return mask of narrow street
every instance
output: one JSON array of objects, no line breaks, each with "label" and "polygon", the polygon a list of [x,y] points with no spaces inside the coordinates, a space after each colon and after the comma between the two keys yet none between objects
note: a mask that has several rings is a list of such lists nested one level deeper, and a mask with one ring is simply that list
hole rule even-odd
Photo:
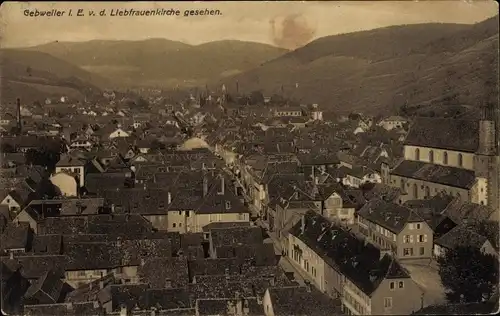
[{"label": "narrow street", "polygon": [[[305,285],[304,280],[310,278],[297,268],[295,266],[291,261],[290,263],[290,258],[282,255],[282,246],[278,238],[275,233],[269,231],[267,226],[261,219],[257,219],[255,223],[266,231],[268,238],[263,241],[266,243],[273,243],[274,248],[276,254],[281,256],[279,263],[280,267],[286,272],[293,273],[295,280],[301,285]],[[238,184],[242,189],[243,195],[246,202],[247,202],[252,214],[256,213],[255,207],[253,206],[251,197],[249,197],[243,185],[236,175],[227,167],[224,167],[223,170],[231,176]]]}]

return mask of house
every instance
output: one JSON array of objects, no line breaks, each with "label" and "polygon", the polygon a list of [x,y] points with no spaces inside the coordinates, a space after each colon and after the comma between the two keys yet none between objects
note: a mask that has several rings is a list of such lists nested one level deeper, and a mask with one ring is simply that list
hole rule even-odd
[{"label": "house", "polygon": [[191,232],[202,232],[204,226],[214,222],[250,222],[250,212],[240,199],[235,193],[231,191],[229,186],[226,187],[226,181],[225,176],[220,175],[212,182],[211,186],[208,186],[208,181],[204,182],[203,187],[203,197],[200,202],[195,206],[194,215],[188,222],[188,227],[191,227]]},{"label": "house", "polygon": [[312,108],[310,112],[311,113],[311,117],[313,120],[322,121],[323,119],[323,111],[320,110],[318,104],[314,104],[310,107]]},{"label": "house", "polygon": [[[86,162],[85,162],[80,159],[69,154],[64,154],[66,155],[61,155],[60,159],[57,163],[55,168],[54,175],[59,174],[57,173],[65,172],[69,175],[74,175],[79,187],[83,187],[85,184],[85,166]],[[72,188],[63,188],[63,191],[67,191],[67,190],[71,192]],[[73,184],[69,183],[67,184],[71,186]]]},{"label": "house", "polygon": [[275,288],[276,287],[268,288],[266,291],[262,301],[265,316],[285,316],[292,315],[315,316],[329,316],[342,315],[339,301],[333,301],[324,294],[313,288],[312,289],[310,283],[305,286],[291,286]]},{"label": "house", "polygon": [[27,290],[24,296],[25,300],[25,304],[30,305],[45,304],[49,304],[60,303],[60,300],[63,296],[63,289],[64,283],[61,281],[60,276],[57,272],[50,270],[45,272],[42,276],[32,283],[30,287]]},{"label": "house", "polygon": [[385,118],[378,123],[377,125],[382,127],[386,130],[390,131],[396,128],[401,129],[404,125],[408,123],[408,120],[403,117],[399,116],[390,116],[386,118]]},{"label": "house", "polygon": [[470,228],[465,225],[458,225],[442,236],[434,241],[434,248],[433,255],[436,257],[440,257],[445,255],[446,251],[453,249],[459,246],[468,246],[475,247],[479,249],[486,254],[498,256],[497,252],[491,243],[488,238],[476,232]]},{"label": "house", "polygon": [[33,199],[37,195],[34,189],[30,187],[27,183],[23,182],[19,184],[5,196],[0,204],[8,206],[10,210],[14,210],[19,211]]},{"label": "house", "polygon": [[279,108],[275,109],[274,114],[274,116],[279,117],[299,117],[303,116],[303,109],[300,107],[282,107],[284,108]]},{"label": "house", "polygon": [[358,212],[358,223],[359,231],[366,239],[374,244],[382,250],[387,250],[394,253],[395,257],[401,260],[408,259],[428,259],[432,258],[433,241],[433,231],[426,221],[415,212],[407,207],[377,199],[372,199],[365,204]]},{"label": "house", "polygon": [[86,150],[90,150],[93,146],[93,145],[89,140],[83,139],[76,139],[70,142],[70,148],[75,149],[77,149],[82,148]]},{"label": "house", "polygon": [[2,296],[1,297],[1,310],[3,315],[7,314],[12,315],[17,314],[21,314],[22,306],[22,300],[23,296],[30,284],[28,280],[22,276],[20,271],[21,267],[19,264],[14,264],[14,262],[9,260],[11,264],[6,264],[4,259],[0,263],[0,282]]},{"label": "house", "polygon": [[80,184],[78,180],[78,174],[74,172],[64,171],[60,171],[62,172],[54,173],[50,178],[51,183],[58,188],[59,192],[62,196],[77,196],[79,192]]},{"label": "house", "polygon": [[22,253],[27,252],[30,250],[33,239],[34,233],[29,224],[28,223],[20,222],[14,219],[14,222],[10,223],[4,228],[1,236],[2,242],[0,246],[0,250],[5,253]]},{"label": "house", "polygon": [[342,305],[342,311],[347,314],[364,315],[407,315],[421,308],[421,300],[422,290],[411,278],[408,271],[402,267],[398,260],[389,254],[358,238],[350,232],[330,222],[320,215],[313,212],[308,212],[302,218],[290,231],[288,255],[292,264],[307,276],[319,290],[334,298],[340,298]]}]

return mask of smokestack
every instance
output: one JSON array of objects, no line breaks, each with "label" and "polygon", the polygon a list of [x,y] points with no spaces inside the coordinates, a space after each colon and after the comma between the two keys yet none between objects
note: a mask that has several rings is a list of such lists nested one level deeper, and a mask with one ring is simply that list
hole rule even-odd
[{"label": "smokestack", "polygon": [[16,102],[17,108],[16,107],[17,121],[17,127],[20,135],[22,131],[21,108],[20,98],[17,98]]}]

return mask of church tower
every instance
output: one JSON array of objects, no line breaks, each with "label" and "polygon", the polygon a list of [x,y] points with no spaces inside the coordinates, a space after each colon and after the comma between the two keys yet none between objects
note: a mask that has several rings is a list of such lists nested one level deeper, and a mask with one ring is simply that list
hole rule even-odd
[{"label": "church tower", "polygon": [[482,107],[481,112],[481,118],[479,122],[479,144],[475,157],[475,170],[476,176],[486,178],[487,182],[486,188],[487,201],[487,205],[493,209],[498,210],[500,206],[499,204],[500,176],[500,170],[498,156],[498,146],[496,126],[496,121],[494,117],[494,109],[492,104],[487,104]]}]

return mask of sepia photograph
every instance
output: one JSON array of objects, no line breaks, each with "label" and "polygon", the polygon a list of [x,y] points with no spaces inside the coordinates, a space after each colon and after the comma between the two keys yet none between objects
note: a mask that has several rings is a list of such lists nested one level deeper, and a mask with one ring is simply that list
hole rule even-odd
[{"label": "sepia photograph", "polygon": [[487,315],[499,312],[500,174],[499,45],[499,3],[491,0],[372,1],[4,1],[0,6],[0,316],[329,316],[374,315]]}]

